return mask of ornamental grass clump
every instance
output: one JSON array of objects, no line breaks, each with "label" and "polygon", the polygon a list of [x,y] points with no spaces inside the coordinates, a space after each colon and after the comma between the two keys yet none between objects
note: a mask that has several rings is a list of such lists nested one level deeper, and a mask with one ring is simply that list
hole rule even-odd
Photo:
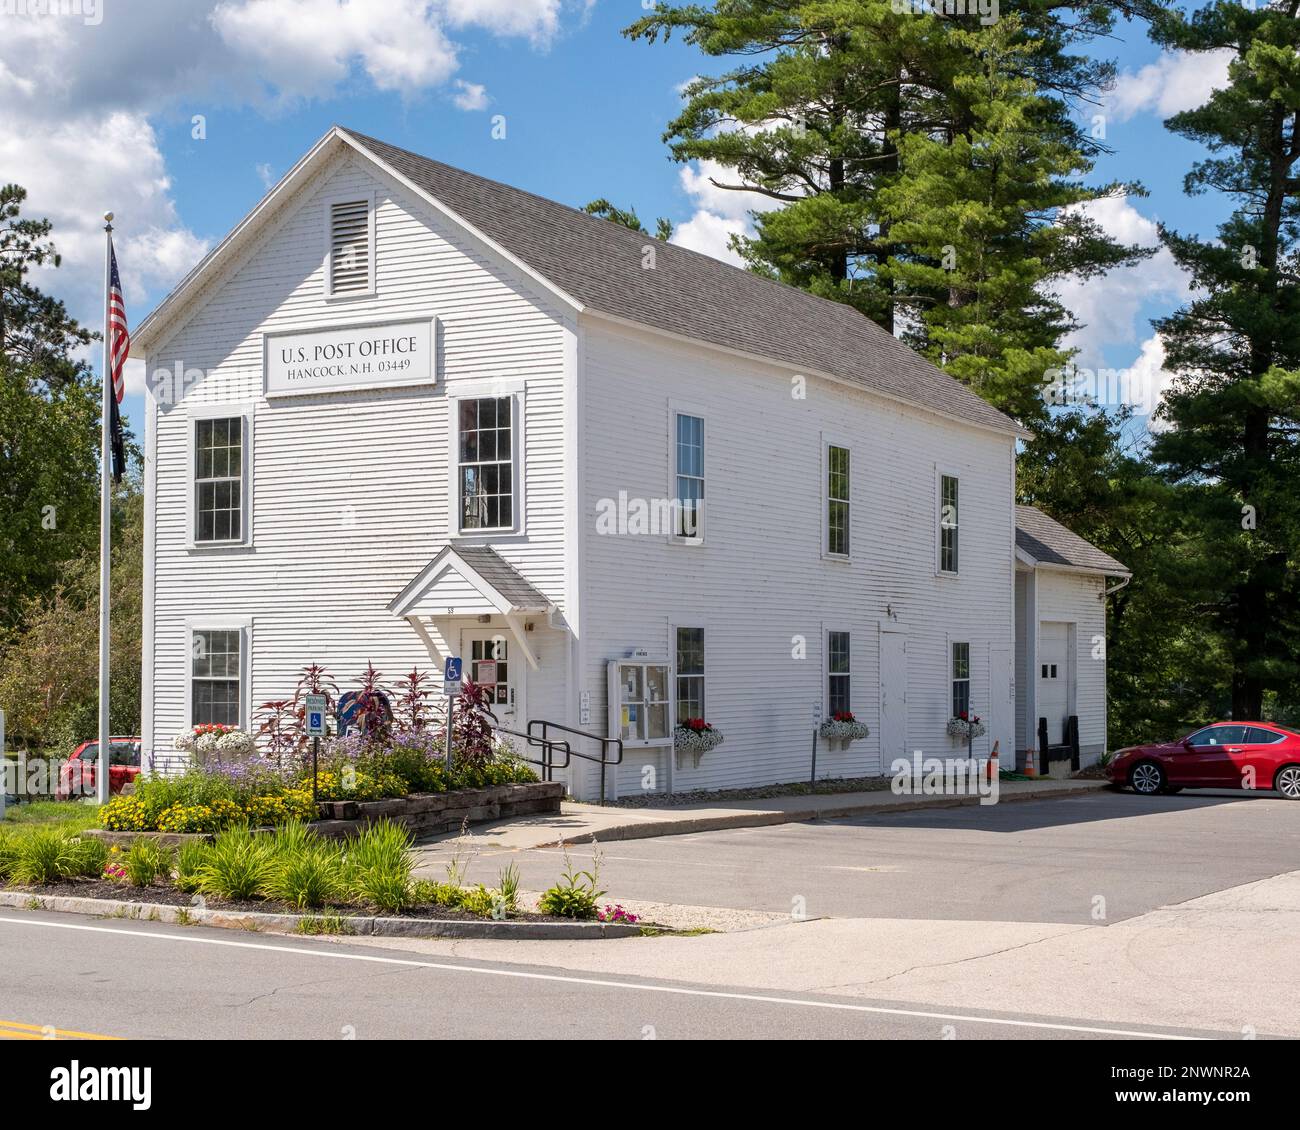
[{"label": "ornamental grass clump", "polygon": [[208,845],[199,840],[190,840],[183,843],[177,851],[172,878],[177,889],[187,893],[194,893],[200,889],[200,872],[207,860],[209,850]]},{"label": "ornamental grass clump", "polygon": [[352,897],[386,911],[399,911],[412,904],[411,880],[412,862],[410,850],[413,840],[409,832],[391,821],[382,820],[367,828],[350,843],[345,853],[345,862],[347,889]]},{"label": "ornamental grass clump", "polygon": [[236,829],[219,835],[208,850],[206,858],[197,873],[199,889],[204,893],[238,901],[245,901],[261,895],[265,890],[274,874],[275,862],[270,842],[266,837],[254,835],[246,829]]},{"label": "ornamental grass clump", "polygon": [[18,857],[18,837],[4,830],[0,830],[0,882],[10,878]]},{"label": "ornamental grass clump", "polygon": [[267,894],[299,908],[316,908],[338,900],[344,893],[342,853],[338,847],[310,833],[304,824],[296,823],[279,828],[271,838],[272,850],[275,860],[273,872],[267,884]]},{"label": "ornamental grass clump", "polygon": [[171,854],[156,841],[145,837],[138,837],[120,861],[127,882],[133,887],[142,888],[151,886],[159,877],[170,874]]},{"label": "ornamental grass clump", "polygon": [[10,867],[10,878],[20,884],[53,884],[73,877],[102,875],[108,852],[105,845],[96,840],[71,836],[63,829],[38,829],[18,839],[16,854]]}]

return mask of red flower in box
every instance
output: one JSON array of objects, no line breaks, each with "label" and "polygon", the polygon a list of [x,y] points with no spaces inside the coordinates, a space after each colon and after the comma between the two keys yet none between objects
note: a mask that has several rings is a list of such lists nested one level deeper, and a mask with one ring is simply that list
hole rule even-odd
[{"label": "red flower in box", "polygon": [[833,713],[832,720],[836,722],[844,722],[849,723],[856,722],[855,715],[850,711],[842,711]]},{"label": "red flower in box", "polygon": [[679,727],[690,730],[696,733],[704,733],[713,731],[713,727],[702,718],[689,718],[679,723]]}]

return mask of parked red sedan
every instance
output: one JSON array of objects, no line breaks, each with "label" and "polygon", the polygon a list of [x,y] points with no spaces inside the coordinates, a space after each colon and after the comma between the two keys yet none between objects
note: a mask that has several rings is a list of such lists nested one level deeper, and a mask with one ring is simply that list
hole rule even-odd
[{"label": "parked red sedan", "polygon": [[[56,793],[57,799],[69,799],[75,797],[93,796],[95,792],[99,745],[97,741],[88,741],[79,745],[62,768]],[[125,785],[140,774],[142,741],[140,737],[123,737],[110,737],[109,762],[109,793],[120,793]]]},{"label": "parked red sedan", "polygon": [[1138,794],[1176,793],[1185,787],[1236,789],[1274,789],[1287,799],[1300,800],[1300,734],[1268,722],[1224,722],[1207,726],[1176,742],[1134,747],[1119,751],[1107,769],[1108,780],[1117,785],[1128,785]]}]

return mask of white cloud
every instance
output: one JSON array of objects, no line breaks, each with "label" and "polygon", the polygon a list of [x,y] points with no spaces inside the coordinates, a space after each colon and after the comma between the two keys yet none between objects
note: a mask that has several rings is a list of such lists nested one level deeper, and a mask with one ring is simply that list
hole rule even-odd
[{"label": "white cloud", "polygon": [[[1078,350],[1077,364],[1091,368],[1103,367],[1103,354],[1107,346],[1128,344],[1137,345],[1146,327],[1139,328],[1144,305],[1152,301],[1179,303],[1189,298],[1188,277],[1163,246],[1151,257],[1132,267],[1118,268],[1099,278],[1066,280],[1056,290],[1065,307],[1083,324],[1081,329],[1067,338],[1066,344]],[[1159,242],[1156,222],[1141,214],[1126,198],[1098,200],[1082,207],[1107,234],[1123,243],[1155,248]]]},{"label": "white cloud", "polygon": [[445,9],[448,22],[456,27],[477,26],[503,36],[524,36],[542,46],[552,40],[560,27],[561,0],[445,0]]},{"label": "white cloud", "polygon": [[379,18],[372,0],[234,0],[216,5],[210,21],[225,44],[245,58],[258,61],[267,80],[283,96],[325,96],[346,79],[357,62],[379,91],[405,91],[442,84],[458,67],[455,45],[448,40],[427,0],[386,0]]},{"label": "white cloud", "polygon": [[1120,121],[1126,121],[1138,114],[1153,111],[1162,118],[1202,105],[1214,89],[1226,87],[1228,64],[1236,53],[1231,48],[1205,52],[1165,52],[1158,60],[1135,71],[1125,71],[1120,74],[1107,101],[1107,112]]},{"label": "white cloud", "polygon": [[768,211],[780,206],[779,202],[759,193],[720,188],[714,181],[724,184],[734,182],[734,173],[711,161],[701,161],[683,166],[679,174],[683,190],[693,199],[695,210],[691,219],[677,226],[672,237],[672,242],[739,266],[743,260],[728,246],[731,234],[753,235],[754,227],[749,215],[750,211]]},{"label": "white cloud", "polygon": [[255,171],[264,188],[268,190],[276,183],[276,179],[269,163],[262,162],[255,165]]},{"label": "white cloud", "polygon": [[1130,402],[1142,413],[1148,414],[1147,426],[1150,431],[1162,431],[1169,427],[1168,421],[1157,419],[1152,415],[1175,378],[1173,374],[1164,368],[1166,354],[1163,343],[1158,335],[1152,335],[1142,343],[1137,359],[1129,367]]},{"label": "white cloud", "polygon": [[455,85],[457,92],[453,97],[453,102],[457,108],[466,111],[480,111],[485,110],[491,101],[484,85],[471,83],[463,80],[456,80]]}]

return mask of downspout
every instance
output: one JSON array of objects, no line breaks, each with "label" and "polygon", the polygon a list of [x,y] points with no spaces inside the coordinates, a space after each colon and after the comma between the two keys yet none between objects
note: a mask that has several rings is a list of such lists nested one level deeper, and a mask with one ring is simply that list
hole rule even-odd
[{"label": "downspout", "polygon": [[1104,590],[1099,596],[1099,600],[1103,601],[1110,596],[1118,592],[1131,583],[1132,578],[1131,574],[1112,587]]}]

